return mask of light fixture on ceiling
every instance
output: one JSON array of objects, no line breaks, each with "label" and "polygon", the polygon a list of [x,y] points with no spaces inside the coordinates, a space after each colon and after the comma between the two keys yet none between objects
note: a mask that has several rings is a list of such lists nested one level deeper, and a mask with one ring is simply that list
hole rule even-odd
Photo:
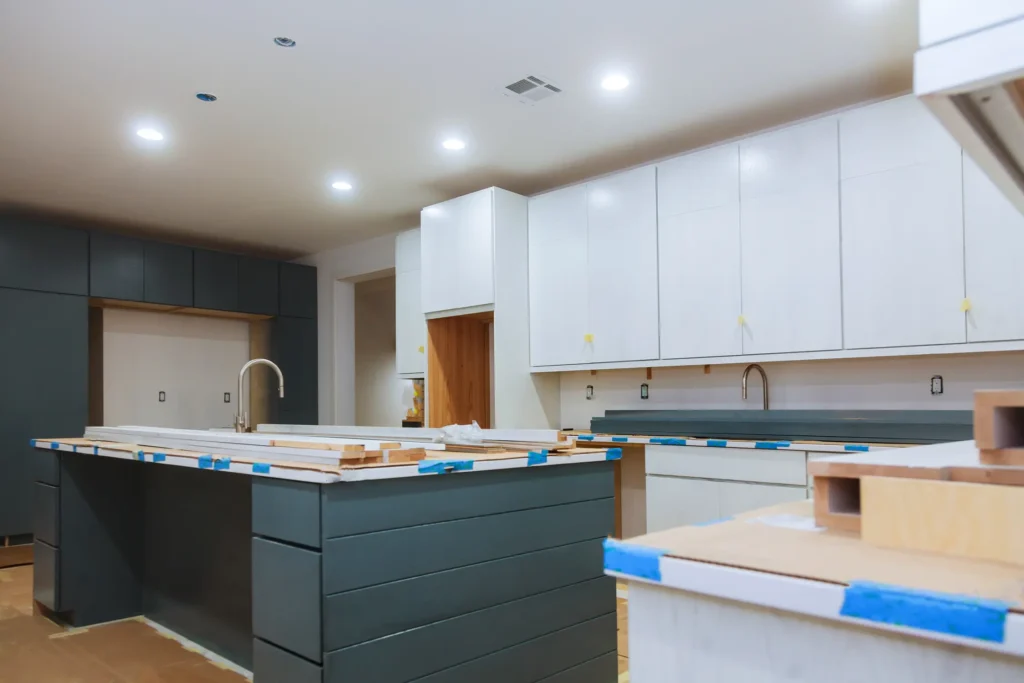
[{"label": "light fixture on ceiling", "polygon": [[218,97],[210,93],[201,92],[196,94],[197,99],[203,102],[213,102],[217,101]]},{"label": "light fixture on ceiling", "polygon": [[443,148],[450,151],[460,151],[466,148],[466,144],[463,140],[454,138],[450,138],[445,140],[442,144]]},{"label": "light fixture on ceiling", "polygon": [[164,135],[159,131],[152,128],[140,128],[135,133],[141,138],[148,141],[161,141],[164,139]]},{"label": "light fixture on ceiling", "polygon": [[620,74],[612,74],[605,77],[601,82],[601,87],[606,90],[615,91],[623,90],[629,86],[629,79]]},{"label": "light fixture on ceiling", "polygon": [[332,183],[331,187],[336,190],[341,191],[350,191],[353,189],[353,185],[351,183],[344,181],[336,181]]},{"label": "light fixture on ceiling", "polygon": [[282,36],[274,37],[275,44],[282,47],[290,48],[296,46],[296,41],[290,38]]}]

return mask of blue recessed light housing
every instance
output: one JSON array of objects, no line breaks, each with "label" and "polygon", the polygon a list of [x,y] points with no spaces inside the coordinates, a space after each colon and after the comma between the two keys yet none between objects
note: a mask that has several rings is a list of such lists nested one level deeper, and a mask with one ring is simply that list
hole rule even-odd
[{"label": "blue recessed light housing", "polygon": [[209,93],[197,93],[196,98],[204,102],[213,102],[217,100],[217,96]]}]

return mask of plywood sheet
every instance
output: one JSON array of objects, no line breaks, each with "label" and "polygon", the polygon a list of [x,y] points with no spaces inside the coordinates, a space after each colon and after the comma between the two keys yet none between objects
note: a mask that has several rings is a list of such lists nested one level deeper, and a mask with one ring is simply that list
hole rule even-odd
[{"label": "plywood sheet", "polygon": [[1007,562],[1024,566],[1024,537],[1019,526],[1024,519],[1024,487],[877,477],[865,477],[860,480],[861,502],[861,538],[871,544],[884,547],[935,552],[962,557]]},{"label": "plywood sheet", "polygon": [[967,559],[914,551],[877,547],[847,533],[832,531],[811,531],[763,523],[760,518],[783,515],[805,518],[808,524],[813,517],[812,501],[801,501],[750,512],[721,523],[699,527],[682,527],[630,539],[629,543],[662,549],[668,556],[841,584],[864,580],[928,590],[1005,600],[1017,611],[1024,612],[1024,567],[997,562]]}]

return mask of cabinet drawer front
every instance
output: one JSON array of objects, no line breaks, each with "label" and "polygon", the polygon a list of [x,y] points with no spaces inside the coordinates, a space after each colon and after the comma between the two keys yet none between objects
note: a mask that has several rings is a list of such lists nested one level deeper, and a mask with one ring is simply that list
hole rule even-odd
[{"label": "cabinet drawer front", "polygon": [[806,484],[806,453],[801,451],[731,448],[658,446],[648,446],[646,452],[646,474],[656,475],[751,482],[802,486]]},{"label": "cabinet drawer front", "polygon": [[61,611],[61,606],[59,598],[59,550],[37,539],[34,544],[33,595],[34,599],[53,611]]},{"label": "cabinet drawer front", "polygon": [[35,473],[35,480],[41,482],[55,486],[59,486],[60,482],[60,463],[58,455],[56,451],[36,451],[32,456]]},{"label": "cabinet drawer front", "polygon": [[60,546],[59,531],[59,488],[38,482],[35,485],[33,505],[34,506],[33,523],[35,538],[56,547]]},{"label": "cabinet drawer front", "polygon": [[254,636],[298,654],[314,662],[320,662],[322,654],[321,619],[321,557],[320,553],[260,538],[254,538],[252,542],[252,620]]}]

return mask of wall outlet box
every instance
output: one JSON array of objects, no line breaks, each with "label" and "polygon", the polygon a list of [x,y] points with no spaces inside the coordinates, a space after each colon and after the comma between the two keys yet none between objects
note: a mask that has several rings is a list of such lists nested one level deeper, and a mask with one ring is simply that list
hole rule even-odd
[{"label": "wall outlet box", "polygon": [[647,400],[649,397],[649,387],[647,383],[642,383],[640,390],[640,396],[642,400]]},{"label": "wall outlet box", "polygon": [[592,400],[594,396],[594,387],[591,385],[587,385],[586,390],[586,400]]},{"label": "wall outlet box", "polygon": [[936,375],[931,378],[931,394],[934,395],[943,394],[943,380],[942,376]]}]

